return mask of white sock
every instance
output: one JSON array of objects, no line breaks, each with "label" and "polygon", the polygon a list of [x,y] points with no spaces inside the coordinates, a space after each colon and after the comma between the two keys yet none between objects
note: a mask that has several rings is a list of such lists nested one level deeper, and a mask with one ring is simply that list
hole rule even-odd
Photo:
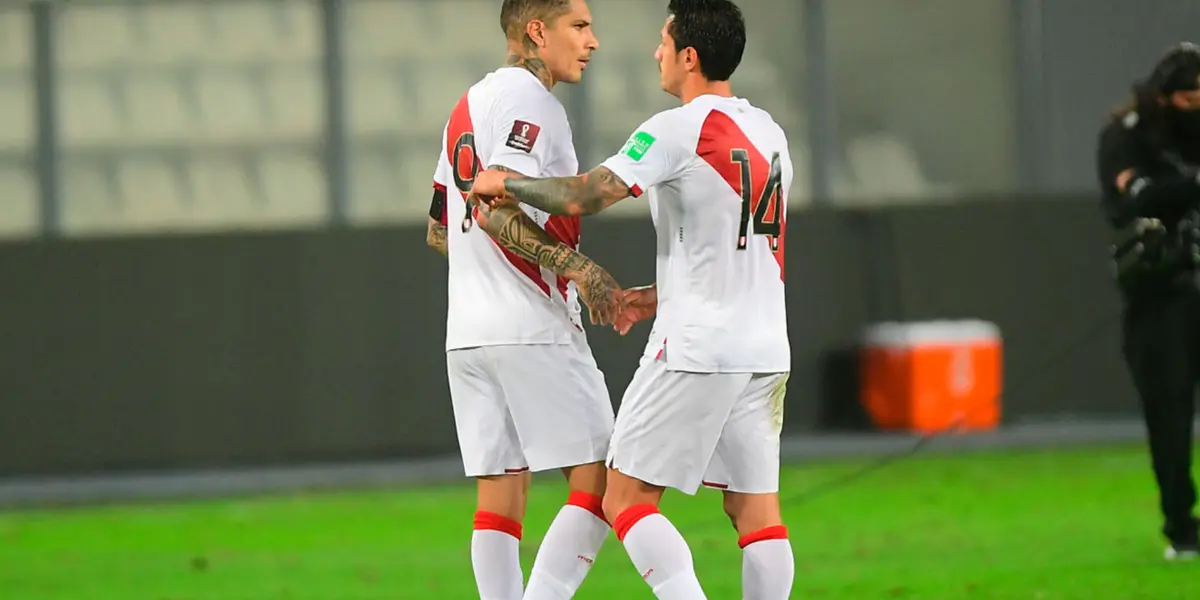
[{"label": "white sock", "polygon": [[524,600],[569,600],[581,586],[610,530],[609,524],[601,518],[601,497],[579,492],[573,492],[568,501],[555,518],[542,542],[533,566],[524,596]]},{"label": "white sock", "polygon": [[482,511],[475,513],[475,527],[471,542],[471,556],[474,573],[481,600],[521,600],[523,591],[523,575],[520,564],[519,549],[519,542],[521,534],[521,525],[515,521],[499,515]]},{"label": "white sock", "polygon": [[692,556],[686,541],[666,517],[660,514],[655,506],[641,505],[629,508],[615,519],[614,529],[639,573],[660,600],[702,600],[707,599],[695,574]]},{"label": "white sock", "polygon": [[739,543],[743,550],[742,584],[744,600],[787,600],[790,596],[794,578],[794,557],[785,526],[776,526],[742,537]]}]

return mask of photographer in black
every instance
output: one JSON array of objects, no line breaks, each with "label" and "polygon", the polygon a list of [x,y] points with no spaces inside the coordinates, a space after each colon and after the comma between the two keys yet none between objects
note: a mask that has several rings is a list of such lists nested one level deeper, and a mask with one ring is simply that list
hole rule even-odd
[{"label": "photographer in black", "polygon": [[1158,485],[1168,559],[1196,558],[1198,550],[1197,521],[1193,511],[1198,497],[1191,473],[1195,386],[1200,380],[1200,249],[1200,47],[1184,43],[1170,49],[1148,78],[1133,85],[1134,101],[1116,111],[1100,135],[1097,168],[1103,192],[1106,217],[1114,231],[1113,257],[1118,285],[1124,300],[1123,329],[1123,354],[1138,394],[1147,431],[1154,474]]}]

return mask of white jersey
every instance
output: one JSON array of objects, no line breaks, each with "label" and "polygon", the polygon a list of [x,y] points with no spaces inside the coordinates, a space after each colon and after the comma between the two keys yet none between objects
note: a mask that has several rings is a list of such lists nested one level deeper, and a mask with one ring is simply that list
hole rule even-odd
[{"label": "white jersey", "polygon": [[787,192],[792,184],[793,170],[785,134],[769,114],[742,99],[704,95],[683,106],[656,114],[640,126],[621,151],[601,164],[625,182],[635,197],[647,192],[657,235],[657,314],[646,351],[647,356],[663,359],[671,370],[708,373],[783,373],[791,370],[783,278],[784,239]]},{"label": "white jersey", "polygon": [[[492,72],[470,88],[458,102],[445,127],[441,152],[434,178],[434,188],[447,192],[443,220],[448,232],[448,308],[446,349],[519,344],[568,344],[582,332],[580,310],[574,284],[500,246],[468,216],[466,198],[478,170],[499,165],[531,177],[575,176],[579,169],[565,109],[534,75],[522,68],[506,67]],[[580,228],[579,217],[552,216],[522,204],[522,209],[554,238],[573,248],[578,247]]]}]

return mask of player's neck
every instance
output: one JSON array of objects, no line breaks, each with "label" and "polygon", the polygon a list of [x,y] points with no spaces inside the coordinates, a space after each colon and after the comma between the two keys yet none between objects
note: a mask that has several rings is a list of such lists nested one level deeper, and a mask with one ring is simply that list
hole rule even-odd
[{"label": "player's neck", "polygon": [[733,97],[731,86],[728,81],[709,81],[700,77],[690,76],[684,83],[681,91],[680,98],[683,104],[687,104],[696,98],[705,95],[713,95],[723,97]]},{"label": "player's neck", "polygon": [[549,90],[553,88],[555,82],[546,64],[538,57],[536,49],[531,51],[517,45],[509,44],[506,66],[522,67],[531,73]]}]

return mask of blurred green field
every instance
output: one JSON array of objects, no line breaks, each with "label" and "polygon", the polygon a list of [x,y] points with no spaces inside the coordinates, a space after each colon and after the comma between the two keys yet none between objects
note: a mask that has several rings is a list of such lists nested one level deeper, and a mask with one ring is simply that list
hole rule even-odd
[{"label": "blurred green field", "polygon": [[[1062,451],[930,456],[899,463],[839,491],[784,507],[798,564],[793,598],[852,599],[894,598],[947,599],[978,598],[1111,600],[1200,598],[1200,563],[1173,564],[1162,561],[1155,496],[1145,451],[1141,446]],[[9,600],[417,600],[477,598],[468,561],[473,492],[469,484],[386,492],[336,493],[168,504],[0,513],[0,599]],[[705,490],[693,498],[670,493],[663,507],[692,545],[702,583],[712,599],[740,599],[740,554],[715,492]],[[610,537],[578,599],[652,598],[615,539]],[[526,573],[537,543],[566,493],[555,476],[544,476],[534,487],[526,528]],[[793,495],[856,468],[855,462],[788,467],[784,475],[784,491]]]}]

